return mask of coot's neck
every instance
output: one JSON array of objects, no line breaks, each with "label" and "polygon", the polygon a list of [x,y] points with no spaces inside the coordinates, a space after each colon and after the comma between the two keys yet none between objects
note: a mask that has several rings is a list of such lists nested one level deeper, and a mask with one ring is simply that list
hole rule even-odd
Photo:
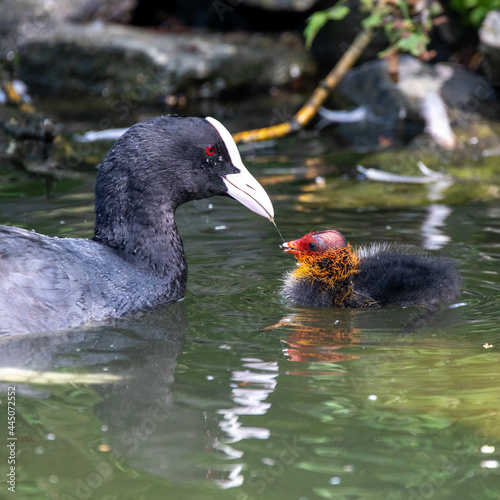
[{"label": "coot's neck", "polygon": [[[105,170],[99,172],[96,187],[96,220],[93,240],[112,248],[126,260],[147,271],[171,281],[186,282],[187,269],[183,247],[173,215],[178,204],[173,201],[174,197],[164,192],[162,197],[150,195],[154,187],[144,185],[140,191],[136,185],[132,194],[129,179],[116,175],[112,180]],[[154,199],[162,200],[155,205]]]}]

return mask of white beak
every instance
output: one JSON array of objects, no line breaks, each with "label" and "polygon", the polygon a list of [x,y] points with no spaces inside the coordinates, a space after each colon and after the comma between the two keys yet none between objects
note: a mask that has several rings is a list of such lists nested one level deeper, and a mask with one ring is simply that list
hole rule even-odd
[{"label": "white beak", "polygon": [[257,214],[272,220],[274,217],[274,211],[271,200],[264,189],[254,177],[250,173],[244,165],[236,145],[229,132],[220,122],[210,117],[205,118],[216,128],[224,142],[228,151],[232,163],[239,171],[238,173],[230,174],[222,177],[227,189],[229,195]]},{"label": "white beak", "polygon": [[271,219],[274,217],[274,210],[270,199],[265,190],[243,165],[237,167],[240,171],[240,173],[226,175],[223,180],[227,187],[228,194],[235,199],[254,212],[264,217]]}]

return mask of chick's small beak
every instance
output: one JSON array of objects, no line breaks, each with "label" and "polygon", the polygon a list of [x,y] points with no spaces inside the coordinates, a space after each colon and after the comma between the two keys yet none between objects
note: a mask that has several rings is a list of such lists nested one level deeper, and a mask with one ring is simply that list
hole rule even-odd
[{"label": "chick's small beak", "polygon": [[284,252],[291,253],[295,254],[300,252],[300,251],[297,245],[298,240],[293,240],[295,241],[286,242],[280,245],[280,247]]}]

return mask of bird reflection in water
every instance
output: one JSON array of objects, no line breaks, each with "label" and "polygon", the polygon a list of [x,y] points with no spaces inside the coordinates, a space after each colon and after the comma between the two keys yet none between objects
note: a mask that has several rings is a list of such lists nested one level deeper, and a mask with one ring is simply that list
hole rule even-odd
[{"label": "bird reflection in water", "polygon": [[[223,417],[218,424],[223,433],[212,446],[228,460],[223,466],[211,470],[208,477],[223,490],[241,485],[245,479],[245,452],[240,448],[238,443],[250,439],[268,440],[271,435],[270,429],[262,426],[245,426],[246,416],[267,414],[272,405],[270,398],[277,386],[280,372],[289,375],[310,374],[310,370],[289,370],[290,363],[281,364],[276,361],[267,361],[257,358],[241,358],[241,367],[231,373],[231,398],[233,405],[229,408],[218,409],[217,413]],[[313,362],[325,364],[332,363],[332,369],[314,370],[314,374],[341,375],[333,363],[355,359],[359,356],[339,351],[357,343],[359,331],[351,326],[351,315],[345,311],[329,310],[308,310],[304,309],[282,319],[264,330],[286,329],[288,333],[281,338],[284,354],[289,361],[309,363]]]},{"label": "bird reflection in water", "polygon": [[[290,361],[299,362],[311,362],[334,363],[358,358],[358,356],[339,350],[358,343],[359,330],[352,326],[352,315],[350,311],[334,310],[303,309],[281,319],[278,323],[266,328],[268,330],[283,328],[287,329],[287,334],[281,337],[283,352]],[[339,374],[335,371],[326,371],[330,374]]]}]

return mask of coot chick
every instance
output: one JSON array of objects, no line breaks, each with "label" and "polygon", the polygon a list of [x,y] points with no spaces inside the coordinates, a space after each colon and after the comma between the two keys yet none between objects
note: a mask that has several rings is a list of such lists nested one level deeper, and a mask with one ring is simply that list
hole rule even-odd
[{"label": "coot chick", "polygon": [[454,299],[459,293],[461,278],[451,261],[445,258],[415,253],[407,248],[392,244],[374,244],[370,246],[353,249],[341,233],[334,230],[312,232],[297,240],[284,243],[281,247],[284,251],[294,254],[298,261],[298,267],[286,275],[282,291],[285,298],[297,304],[325,307],[372,307],[426,305]]},{"label": "coot chick", "polygon": [[235,143],[226,128],[214,118],[162,116],[134,125],[116,142],[100,165],[96,182],[95,201],[96,220],[93,239],[53,238],[14,227],[0,226],[0,334],[37,332],[66,329],[85,323],[174,302],[182,298],[186,290],[187,270],[183,247],[174,219],[175,209],[184,202],[220,195],[233,197],[254,212],[268,218],[273,218],[273,208],[267,193],[244,166]]}]

